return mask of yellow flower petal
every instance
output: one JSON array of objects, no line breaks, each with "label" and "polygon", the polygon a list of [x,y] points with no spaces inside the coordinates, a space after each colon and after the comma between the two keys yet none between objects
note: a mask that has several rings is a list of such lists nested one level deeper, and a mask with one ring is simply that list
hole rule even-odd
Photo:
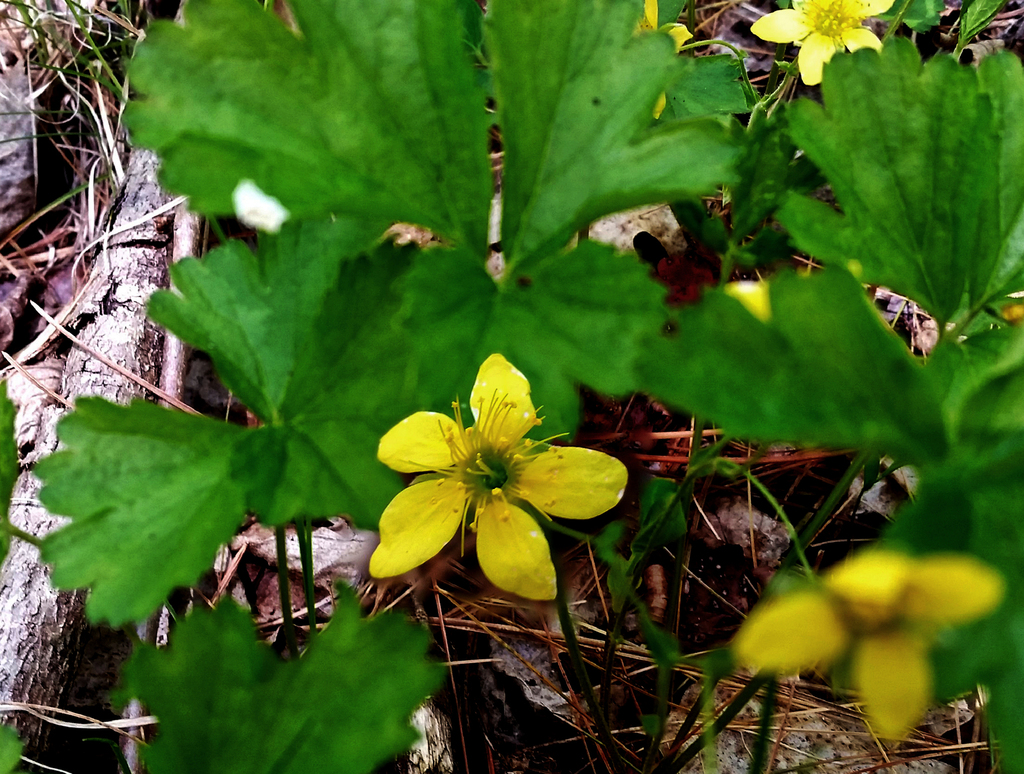
[{"label": "yellow flower petal", "polygon": [[466,495],[464,485],[454,479],[443,478],[413,484],[398,494],[387,507],[381,517],[379,526],[381,542],[370,559],[370,573],[376,577],[391,577],[413,569],[438,553],[458,531],[466,506]]},{"label": "yellow flower petal", "polygon": [[740,663],[762,670],[786,673],[795,673],[817,665],[828,666],[846,649],[849,637],[843,622],[826,594],[816,590],[807,590],[789,594],[758,605],[743,624],[732,645],[733,652]]},{"label": "yellow flower petal", "polygon": [[434,412],[417,412],[394,426],[382,437],[378,449],[378,459],[393,470],[409,473],[444,469],[452,465],[451,448],[445,440],[446,435],[454,434],[458,431],[455,421],[446,415]]},{"label": "yellow flower petal", "polygon": [[871,31],[864,27],[859,27],[844,32],[842,38],[844,45],[851,51],[855,51],[862,48],[871,48],[875,50],[880,50],[882,46],[881,42],[877,36]]},{"label": "yellow flower petal", "polygon": [[598,451],[575,447],[554,447],[526,461],[516,481],[515,494],[551,516],[573,519],[588,519],[598,516],[613,507],[621,500],[628,476],[625,466],[615,458]]},{"label": "yellow flower petal", "polygon": [[556,588],[555,573],[546,539],[537,523],[525,511],[500,499],[496,499],[484,507],[477,519],[477,552],[480,565],[485,575],[498,587],[528,599],[546,600],[555,598]]},{"label": "yellow flower petal", "polygon": [[835,42],[830,38],[812,31],[803,41],[798,57],[798,64],[802,79],[806,85],[818,85],[821,81],[824,64],[830,60],[837,50]]},{"label": "yellow flower petal", "polygon": [[676,47],[677,53],[684,44],[694,36],[685,25],[679,24],[666,25],[668,32],[674,40]]},{"label": "yellow flower petal", "polygon": [[667,101],[667,96],[663,91],[660,95],[652,112],[654,119],[658,119],[666,107]]},{"label": "yellow flower petal", "polygon": [[644,16],[641,22],[641,28],[647,30],[652,30],[658,27],[658,0],[645,0],[644,6]]},{"label": "yellow flower petal", "polygon": [[739,301],[756,317],[763,322],[768,322],[771,318],[771,311],[769,291],[767,283],[754,281],[739,281],[727,283],[724,288],[724,292]]},{"label": "yellow flower petal", "polygon": [[909,577],[903,611],[907,619],[938,624],[962,624],[984,616],[993,611],[1002,600],[1005,592],[1005,580],[996,570],[972,556],[964,554],[938,554],[918,559]]},{"label": "yellow flower petal", "polygon": [[811,31],[806,22],[805,16],[801,11],[794,9],[783,9],[769,14],[757,20],[751,27],[751,32],[761,39],[778,43],[787,43],[801,40],[807,36]]},{"label": "yellow flower petal", "polygon": [[478,421],[477,429],[494,438],[503,437],[511,441],[518,440],[537,423],[536,413],[530,397],[530,386],[526,377],[500,354],[491,354],[480,367],[471,395],[470,402],[474,416]]},{"label": "yellow flower petal", "polygon": [[870,550],[859,553],[828,572],[824,578],[827,589],[839,598],[844,609],[855,618],[857,623],[866,628],[874,628],[890,621],[901,612],[902,602],[914,561],[906,555],[884,550]]},{"label": "yellow flower petal", "polygon": [[891,632],[864,638],[855,649],[852,668],[854,684],[860,693],[872,728],[884,739],[902,739],[924,714],[932,696],[932,677],[925,644],[918,638],[902,632]]},{"label": "yellow flower petal", "polygon": [[864,18],[876,16],[890,9],[894,5],[894,0],[861,0],[861,4],[860,15]]}]

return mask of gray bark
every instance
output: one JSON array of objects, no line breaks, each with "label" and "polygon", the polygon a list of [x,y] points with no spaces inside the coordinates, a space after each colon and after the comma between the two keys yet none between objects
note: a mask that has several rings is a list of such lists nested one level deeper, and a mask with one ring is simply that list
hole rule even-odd
[{"label": "gray bark", "polygon": [[[162,340],[159,330],[146,320],[145,305],[153,290],[167,286],[167,265],[169,261],[171,215],[146,217],[170,199],[156,184],[156,158],[144,150],[132,150],[122,191],[112,207],[109,228],[110,237],[97,251],[90,282],[66,325],[87,345],[152,383],[157,382]],[[22,702],[61,707],[69,695],[82,658],[82,646],[87,632],[83,592],[53,590],[50,581],[50,568],[40,563],[36,548],[16,540],[0,573],[0,703]],[[50,400],[28,422],[36,425],[32,442],[22,448],[24,471],[16,484],[11,512],[13,524],[39,537],[62,525],[63,519],[46,511],[38,502],[39,483],[30,470],[33,462],[57,450],[56,425],[67,409]],[[72,402],[79,396],[98,395],[121,404],[143,396],[143,389],[76,347],[67,356],[59,393]],[[20,712],[13,719],[31,756],[45,747],[46,723]]]}]

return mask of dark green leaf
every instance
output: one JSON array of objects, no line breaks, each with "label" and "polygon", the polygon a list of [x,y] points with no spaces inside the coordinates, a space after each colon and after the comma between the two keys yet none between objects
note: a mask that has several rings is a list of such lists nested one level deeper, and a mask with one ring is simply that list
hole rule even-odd
[{"label": "dark green leaf", "polygon": [[396,478],[375,460],[378,440],[395,422],[414,410],[408,348],[392,322],[399,302],[391,287],[405,270],[413,250],[384,245],[368,258],[346,261],[347,230],[343,224],[307,223],[285,228],[277,238],[263,238],[258,256],[235,243],[212,252],[203,262],[191,260],[175,265],[172,275],[179,293],[156,293],[149,307],[153,318],[190,343],[210,353],[225,384],[271,428],[248,453],[255,466],[265,460],[267,490],[253,506],[268,523],[284,523],[299,513],[315,517],[348,511],[364,528],[374,528],[380,513],[397,490]]},{"label": "dark green leaf", "polygon": [[824,107],[803,100],[788,111],[792,135],[832,184],[843,215],[812,199],[791,198],[779,215],[800,248],[828,263],[858,262],[864,281],[886,285],[920,302],[944,324],[965,308],[975,312],[992,300],[1024,287],[1024,143],[1024,70],[1013,56],[986,57],[979,70],[959,66],[947,56],[936,56],[923,66],[911,42],[894,38],[880,54],[864,50],[830,63],[823,85]]},{"label": "dark green leaf", "polygon": [[21,759],[22,745],[17,733],[11,728],[7,726],[0,726],[0,774],[14,774],[17,770],[18,765]]},{"label": "dark green leaf", "polygon": [[677,65],[677,78],[666,92],[667,100],[662,119],[671,118],[680,119],[712,115],[745,113],[750,110],[743,84],[740,78],[741,61],[729,54],[699,57],[679,57]]},{"label": "dark green leaf", "polygon": [[612,603],[614,611],[620,611],[626,602],[635,598],[635,591],[628,569],[628,563],[619,551],[618,546],[622,539],[624,531],[622,523],[617,521],[611,523],[593,539],[593,545],[597,558],[608,567],[607,581],[609,590],[612,596]]},{"label": "dark green leaf", "polygon": [[387,4],[357,0],[294,0],[289,4],[299,29],[293,32],[276,16],[250,0],[196,0],[188,5],[185,28],[169,22],[153,23],[133,62],[132,82],[146,98],[128,108],[134,142],[156,149],[163,160],[162,180],[169,188],[188,194],[192,207],[209,214],[232,213],[232,193],[240,180],[250,179],[300,219],[337,213],[355,218],[377,234],[392,221],[417,222],[485,254],[492,181],[487,160],[485,102],[465,52],[460,15],[453,0],[396,0]]},{"label": "dark green leaf", "polygon": [[154,774],[264,774],[323,772],[354,774],[369,772],[409,747],[418,737],[407,721],[413,710],[440,686],[444,671],[424,659],[429,642],[426,632],[408,625],[400,616],[386,614],[362,621],[356,599],[347,591],[341,594],[332,621],[299,661],[284,663],[258,639],[248,614],[229,601],[213,611],[196,611],[177,629],[167,650],[144,646],[124,668],[124,697],[137,696],[161,719],[158,737],[145,753],[147,768]]},{"label": "dark green leaf", "polygon": [[986,28],[1007,3],[1007,0],[965,0],[961,6],[959,38],[957,48],[958,53],[973,38]]},{"label": "dark green leaf", "polygon": [[210,419],[170,411],[140,401],[123,408],[98,399],[79,399],[75,412],[62,421],[58,430],[65,449],[39,462],[35,471],[46,484],[39,497],[50,511],[74,518],[70,525],[48,535],[43,546],[43,558],[54,565],[53,584],[59,588],[93,587],[86,606],[92,621],[107,620],[113,625],[142,619],[160,605],[175,586],[191,585],[212,562],[218,547],[229,540],[245,518],[247,478],[251,473],[239,465],[236,450],[246,430]]},{"label": "dark green leaf", "polygon": [[504,147],[502,246],[510,264],[562,250],[576,231],[605,214],[644,204],[677,199],[707,192],[731,178],[730,166],[736,147],[725,125],[713,120],[666,122],[652,130],[651,115],[657,99],[671,81],[676,64],[671,37],[664,33],[634,34],[644,6],[634,0],[546,0],[542,2],[495,0],[489,8],[488,49],[491,53]]},{"label": "dark green leaf", "polygon": [[631,544],[631,552],[629,572],[631,576],[635,574],[639,565],[653,549],[676,541],[686,533],[687,527],[686,518],[679,494],[680,483],[671,480],[656,478],[649,482],[642,492],[640,504],[641,508],[639,529]]},{"label": "dark green leaf", "polygon": [[742,305],[722,292],[706,292],[700,304],[680,310],[676,335],[653,342],[639,366],[648,392],[671,404],[698,413],[723,426],[729,434],[767,441],[788,441],[818,445],[878,448],[916,462],[942,457],[947,445],[937,391],[899,339],[884,324],[868,302],[861,285],[845,271],[833,270],[807,277],[787,273],[771,281],[771,321],[765,325]]},{"label": "dark green leaf", "polygon": [[662,287],[649,278],[647,269],[632,255],[615,254],[610,247],[588,241],[574,251],[538,262],[528,270],[496,283],[473,256],[457,251],[429,251],[420,255],[405,285],[407,323],[425,368],[420,381],[427,404],[440,409],[450,404],[457,394],[468,395],[469,380],[489,354],[501,353],[530,379],[534,402],[542,408],[544,435],[573,432],[578,421],[579,401],[575,387],[581,383],[608,394],[622,394],[637,388],[633,367],[638,339],[647,332],[657,330],[664,319]]},{"label": "dark green leaf", "polygon": [[[941,14],[946,9],[943,0],[910,0],[911,4],[903,20],[906,25],[916,32],[922,33],[927,32],[939,23]],[[887,12],[879,14],[879,18],[888,21],[893,20],[904,4],[905,0],[897,0]]]}]

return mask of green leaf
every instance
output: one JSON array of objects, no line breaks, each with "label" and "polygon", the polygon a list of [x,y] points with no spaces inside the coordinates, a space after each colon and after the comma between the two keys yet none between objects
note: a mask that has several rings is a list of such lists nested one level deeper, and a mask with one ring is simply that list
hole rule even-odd
[{"label": "green leaf", "polygon": [[675,335],[652,342],[638,366],[647,391],[663,401],[709,418],[733,435],[767,441],[786,441],[837,447],[869,447],[904,456],[909,462],[940,458],[947,447],[937,391],[899,339],[884,324],[868,302],[861,285],[845,271],[829,270],[809,277],[783,273],[770,283],[771,320],[767,325],[752,315],[741,303],[720,291],[706,292],[700,304],[680,310]]},{"label": "green leaf", "polygon": [[[923,33],[927,32],[940,23],[940,17],[945,8],[944,0],[911,0],[910,6],[902,20],[906,25],[916,32]],[[905,0],[897,0],[887,12],[877,15],[882,19],[888,21],[894,20]]]},{"label": "green leaf", "polygon": [[607,584],[612,597],[613,609],[617,612],[621,610],[626,602],[636,598],[633,582],[629,573],[627,560],[620,554],[617,546],[622,539],[624,531],[622,522],[616,521],[610,524],[593,539],[593,544],[596,556],[608,567]]},{"label": "green leaf", "polygon": [[893,526],[886,532],[886,541],[898,541],[918,551],[958,551],[971,553],[1000,570],[1008,586],[1003,604],[990,616],[976,623],[944,632],[933,655],[936,694],[940,699],[951,698],[972,690],[980,683],[987,687],[986,713],[996,738],[1002,766],[1007,772],[1024,772],[1024,736],[1021,732],[1020,708],[1024,702],[1024,523],[1020,518],[1020,504],[1024,499],[1024,433],[1015,433],[981,453],[965,449],[941,468],[924,471],[919,500],[901,511]]},{"label": "green leaf", "polygon": [[731,188],[733,240],[738,241],[754,233],[765,219],[772,215],[785,200],[790,191],[807,192],[821,184],[820,174],[803,156],[797,157],[797,150],[789,136],[785,110],[783,105],[768,118],[760,110],[753,115],[744,138],[744,146],[737,164],[738,182]]},{"label": "green leaf", "polygon": [[167,187],[189,195],[191,207],[208,214],[233,213],[232,193],[240,180],[249,179],[283,204],[295,219],[340,213],[378,233],[393,220],[422,224],[485,255],[492,182],[487,157],[487,130],[483,93],[478,88],[464,48],[462,20],[453,0],[397,0],[383,4],[358,0],[295,0],[289,3],[299,30],[293,31],[273,13],[248,0],[194,0],[187,9],[185,28],[170,22],[155,22],[139,47],[131,71],[132,82],[146,98],[130,106],[128,116],[134,141],[158,151],[163,161],[162,179]]},{"label": "green leaf", "polygon": [[1007,0],[965,0],[961,6],[960,21],[960,29],[956,52],[958,54],[975,36],[986,28],[1007,3]]},{"label": "green leaf", "polygon": [[284,524],[297,516],[322,517],[346,512],[363,528],[375,528],[381,512],[399,488],[398,477],[375,459],[379,439],[393,424],[417,407],[411,400],[415,381],[404,336],[392,323],[400,301],[390,288],[406,269],[411,251],[384,245],[371,257],[347,260],[333,246],[334,225],[310,223],[284,229],[279,237],[264,239],[258,256],[233,243],[212,252],[204,262],[185,260],[173,269],[180,294],[160,293],[151,302],[152,315],[190,343],[208,350],[228,386],[251,406],[266,425],[251,430],[138,402],[127,408],[87,399],[59,427],[65,449],[40,463],[36,471],[46,484],[40,496],[51,511],[73,517],[70,525],[46,538],[43,554],[55,565],[54,582],[61,588],[93,586],[87,609],[91,618],[117,624],[142,618],[162,603],[174,586],[193,584],[251,510],[266,524]]},{"label": "green leaf", "polygon": [[687,5],[687,0],[660,0],[658,10],[658,26],[671,23],[676,23],[679,19]]},{"label": "green leaf", "polygon": [[464,40],[472,51],[479,51],[483,45],[483,12],[475,0],[455,0],[458,10],[463,22]]},{"label": "green leaf", "polygon": [[651,115],[657,99],[671,81],[676,65],[671,38],[664,33],[633,35],[644,8],[635,0],[495,0],[489,9],[487,30],[504,147],[502,246],[510,264],[562,250],[575,232],[605,214],[644,204],[672,200],[708,192],[731,178],[730,164],[737,150],[726,125],[712,119],[665,123],[651,129]]},{"label": "green leaf", "polygon": [[195,611],[177,628],[166,651],[144,645],[123,669],[124,697],[138,696],[160,720],[159,735],[143,756],[152,773],[282,774],[319,771],[354,774],[371,771],[408,748],[418,737],[407,721],[413,710],[441,685],[444,671],[424,658],[430,642],[425,630],[412,627],[399,616],[386,614],[362,621],[354,596],[346,590],[330,623],[300,660],[284,663],[264,644],[259,642],[248,614],[229,601],[213,611]]},{"label": "green leaf", "polygon": [[65,449],[39,462],[35,471],[46,484],[39,497],[49,511],[73,517],[71,524],[50,534],[43,543],[43,558],[54,565],[53,582],[57,588],[93,587],[86,606],[92,621],[107,620],[113,625],[141,619],[159,606],[175,586],[191,585],[212,562],[218,547],[229,540],[245,518],[247,471],[237,464],[236,448],[247,432],[241,428],[209,419],[170,411],[140,401],[123,408],[98,399],[79,399],[75,412],[62,421],[58,431]]},{"label": "green leaf", "polygon": [[641,494],[640,523],[639,529],[631,544],[631,554],[629,564],[629,575],[635,576],[637,569],[653,549],[676,541],[686,533],[687,527],[686,518],[679,495],[680,483],[672,480],[656,478],[648,483]]},{"label": "green leaf", "polygon": [[319,516],[348,511],[363,528],[375,528],[379,515],[398,488],[395,476],[375,460],[379,438],[399,419],[414,410],[408,347],[392,321],[400,302],[391,285],[404,273],[414,249],[383,245],[371,256],[357,260],[345,260],[346,228],[344,224],[307,223],[286,227],[277,238],[265,237],[256,256],[237,243],[213,251],[204,261],[182,261],[171,272],[179,293],[156,293],[150,304],[150,315],[184,340],[208,352],[225,384],[270,428],[249,447],[252,464],[266,470],[265,494],[252,504],[266,523],[285,523],[298,514]]},{"label": "green leaf", "polygon": [[541,261],[497,284],[474,257],[459,251],[427,251],[418,258],[404,286],[406,322],[424,367],[420,382],[426,404],[442,410],[458,395],[467,396],[472,376],[490,353],[501,353],[530,379],[534,403],[542,407],[544,436],[575,431],[580,405],[576,388],[581,383],[608,394],[624,394],[638,387],[632,366],[639,337],[658,328],[664,319],[662,300],[665,293],[633,255],[616,254],[611,247],[587,241],[572,252]]},{"label": "green leaf", "polygon": [[14,774],[21,760],[22,744],[17,734],[14,729],[7,726],[0,726],[0,774]]},{"label": "green leaf", "polygon": [[[2,564],[9,550],[10,544],[10,535],[5,528],[9,521],[9,509],[11,496],[19,473],[19,461],[17,445],[14,434],[15,408],[7,396],[7,384],[5,380],[0,385],[0,564]],[[0,771],[3,771],[1,760]]]},{"label": "green leaf", "polygon": [[830,181],[843,214],[838,214],[820,201],[792,197],[779,215],[800,248],[828,263],[859,262],[863,281],[889,286],[921,303],[944,324],[965,307],[973,313],[992,300],[1024,288],[1024,133],[1024,72],[1014,56],[986,57],[979,70],[958,66],[950,57],[936,56],[923,66],[911,42],[895,38],[880,53],[861,51],[830,63],[823,85],[824,107],[803,100],[788,110],[792,136]]},{"label": "green leaf", "polygon": [[700,57],[679,57],[677,65],[678,77],[666,92],[667,102],[661,119],[672,118],[680,119],[712,115],[745,113],[750,111],[739,68],[743,66],[740,60],[730,55],[716,55]]}]

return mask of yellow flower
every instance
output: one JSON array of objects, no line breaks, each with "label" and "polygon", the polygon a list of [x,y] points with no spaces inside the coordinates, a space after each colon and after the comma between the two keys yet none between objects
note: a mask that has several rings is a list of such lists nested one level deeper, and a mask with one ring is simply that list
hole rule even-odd
[{"label": "yellow flower", "polygon": [[621,500],[628,475],[623,464],[611,456],[589,449],[555,447],[523,438],[540,421],[531,402],[529,381],[500,354],[493,354],[481,365],[469,402],[477,424],[466,429],[458,403],[453,404],[455,419],[437,412],[417,412],[392,428],[381,440],[377,457],[394,470],[407,473],[435,472],[419,479],[396,496],[381,515],[380,526],[381,543],[372,556],[369,570],[374,577],[389,577],[407,572],[438,553],[466,524],[477,533],[477,553],[482,570],[496,586],[526,598],[543,600],[555,597],[556,579],[547,541],[529,509],[548,517],[588,520],[610,509]]},{"label": "yellow flower", "polygon": [[824,64],[845,47],[852,51],[866,47],[881,49],[881,43],[876,35],[862,25],[864,19],[885,12],[895,0],[793,0],[791,8],[772,12],[752,24],[751,31],[764,40],[779,43],[795,42],[800,48],[798,63],[802,80],[809,85],[820,84]]},{"label": "yellow flower", "polygon": [[778,597],[758,606],[747,619],[731,645],[738,662],[765,671],[791,673],[814,667],[825,668],[848,657],[852,684],[859,693],[872,726],[885,738],[902,738],[922,716],[932,697],[932,675],[927,653],[941,627],[962,624],[987,615],[999,605],[1005,592],[1004,580],[994,569],[967,554],[937,554],[916,558],[886,550],[867,550],[828,572],[819,586]]},{"label": "yellow flower", "polygon": [[771,311],[769,291],[766,283],[758,281],[739,281],[727,283],[724,287],[724,292],[742,303],[752,314],[763,322],[769,322],[771,318]]},{"label": "yellow flower", "polygon": [[[657,29],[668,33],[674,39],[677,53],[685,43],[694,36],[685,25],[677,24],[667,24],[658,28],[658,0],[645,0],[644,14],[637,26],[637,32],[652,31]],[[668,102],[666,96],[663,92],[659,97],[653,112],[654,119],[659,118]]]}]

